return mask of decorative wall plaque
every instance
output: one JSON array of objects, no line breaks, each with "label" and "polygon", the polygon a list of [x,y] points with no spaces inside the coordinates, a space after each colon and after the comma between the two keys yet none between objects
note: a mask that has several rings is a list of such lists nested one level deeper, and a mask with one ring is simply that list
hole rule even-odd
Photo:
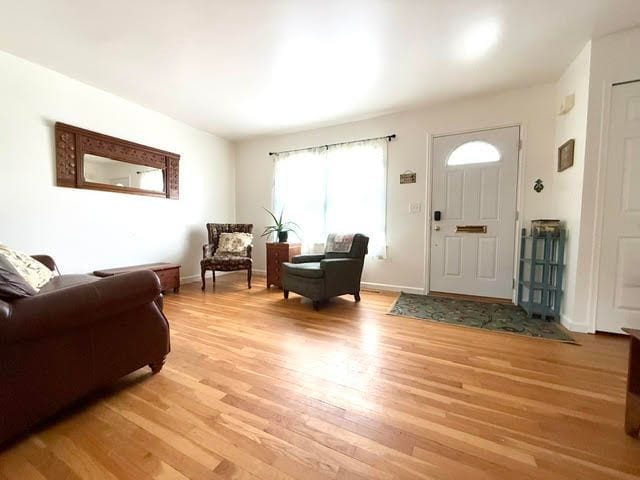
[{"label": "decorative wall plaque", "polygon": [[407,171],[401,174],[400,175],[400,184],[405,184],[416,183],[416,172]]}]

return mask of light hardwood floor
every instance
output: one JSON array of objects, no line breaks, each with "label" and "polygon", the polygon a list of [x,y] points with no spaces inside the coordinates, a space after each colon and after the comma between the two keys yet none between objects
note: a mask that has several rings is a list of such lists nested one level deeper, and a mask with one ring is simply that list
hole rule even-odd
[{"label": "light hardwood floor", "polygon": [[104,394],[55,419],[0,454],[0,479],[150,479],[481,479],[623,479],[640,478],[640,442],[624,435],[623,423],[627,341],[620,337],[575,335],[581,346],[524,338],[385,315],[396,295],[363,291],[362,302],[356,305],[350,297],[338,298],[318,313],[294,294],[285,302],[280,291],[264,289],[264,277],[255,277],[253,290],[246,290],[244,274],[219,277],[215,292],[200,293],[199,284],[184,285],[180,294],[166,296],[165,310],[172,327],[172,351],[162,372],[152,377],[147,368],[131,375]]}]

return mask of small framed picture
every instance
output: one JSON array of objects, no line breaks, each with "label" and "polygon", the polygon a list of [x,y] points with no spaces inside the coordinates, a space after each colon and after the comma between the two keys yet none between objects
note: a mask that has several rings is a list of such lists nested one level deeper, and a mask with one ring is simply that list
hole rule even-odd
[{"label": "small framed picture", "polygon": [[574,153],[575,139],[570,139],[565,143],[558,148],[558,172],[561,172],[572,166],[574,162]]}]

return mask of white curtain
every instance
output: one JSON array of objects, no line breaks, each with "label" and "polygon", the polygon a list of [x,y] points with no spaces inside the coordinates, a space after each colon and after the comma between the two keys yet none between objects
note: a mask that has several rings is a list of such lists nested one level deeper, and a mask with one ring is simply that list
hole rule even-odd
[{"label": "white curtain", "polygon": [[369,254],[381,258],[386,256],[386,194],[387,172],[387,139],[379,139],[314,148],[277,154],[275,160],[274,191],[274,209],[277,214],[284,210],[284,219],[300,224],[300,239],[306,252],[321,252],[328,233],[364,233],[370,237]]}]

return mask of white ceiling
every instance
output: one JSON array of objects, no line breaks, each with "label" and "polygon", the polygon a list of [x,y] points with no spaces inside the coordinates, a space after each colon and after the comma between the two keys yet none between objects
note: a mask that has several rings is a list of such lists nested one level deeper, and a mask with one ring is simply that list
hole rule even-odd
[{"label": "white ceiling", "polygon": [[640,23],[640,0],[225,0],[0,0],[0,50],[7,51],[221,136],[232,139],[330,124],[481,93],[555,80],[588,40]]}]

